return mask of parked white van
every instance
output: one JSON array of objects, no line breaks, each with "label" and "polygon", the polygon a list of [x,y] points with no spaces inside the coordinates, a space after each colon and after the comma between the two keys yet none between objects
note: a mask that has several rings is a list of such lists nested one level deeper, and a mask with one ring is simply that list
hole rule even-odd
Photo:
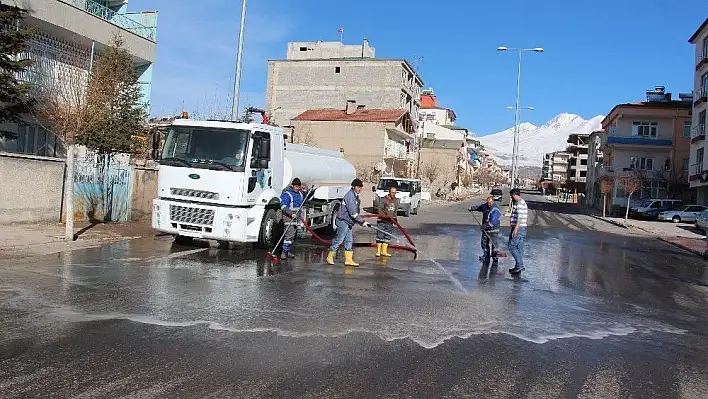
[{"label": "parked white van", "polygon": [[[430,193],[422,193],[422,181],[419,179],[385,177],[380,179],[377,185],[372,187],[377,197],[387,196],[389,187],[394,186],[397,190],[396,198],[400,199],[399,212],[403,212],[407,218],[411,214],[417,215],[422,204],[423,200],[430,200]],[[376,198],[373,205],[376,206]]]}]

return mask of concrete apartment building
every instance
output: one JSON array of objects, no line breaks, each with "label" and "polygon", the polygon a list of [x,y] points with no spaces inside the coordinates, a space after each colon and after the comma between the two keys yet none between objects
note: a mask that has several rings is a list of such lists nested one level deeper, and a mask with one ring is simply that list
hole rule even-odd
[{"label": "concrete apartment building", "polygon": [[572,191],[584,192],[586,188],[587,175],[588,169],[588,144],[589,134],[571,134],[567,141],[569,145],[566,150],[566,152],[570,153],[566,188]]},{"label": "concrete apartment building", "polygon": [[[152,77],[152,65],[155,60],[157,12],[127,12],[128,0],[0,0],[1,4],[12,5],[28,10],[28,15],[23,24],[36,29],[37,33],[30,39],[28,53],[19,55],[35,61],[29,70],[20,76],[21,80],[43,87],[52,85],[58,90],[75,90],[86,87],[93,60],[112,44],[114,34],[119,34],[124,42],[124,46],[134,58],[134,67],[138,70],[144,104],[149,105]],[[13,139],[0,139],[0,151],[12,152],[46,156],[63,156],[64,151],[59,140],[41,126],[32,115],[28,115],[26,125],[8,124],[4,128],[15,133],[17,137]]]},{"label": "concrete apartment building", "polygon": [[[647,90],[647,100],[643,102],[619,104],[613,108],[602,122],[602,127],[608,134],[602,135],[603,173],[613,175],[628,170],[637,170],[643,173],[645,182],[640,191],[632,196],[637,200],[648,198],[668,198],[669,192],[674,190],[677,186],[684,185],[688,176],[691,124],[691,95],[680,95],[682,101],[671,100],[671,93],[667,93],[661,85],[652,90]],[[613,203],[620,205],[626,203],[626,196],[616,184],[613,193]]]},{"label": "concrete apartment building", "polygon": [[690,38],[689,42],[695,46],[694,96],[693,101],[690,158],[690,169],[689,184],[693,195],[697,203],[704,205],[708,204],[708,172],[706,166],[705,142],[706,136],[706,124],[708,108],[708,17]]},{"label": "concrete apartment building", "polygon": [[566,183],[568,175],[568,171],[570,166],[570,162],[571,154],[567,152],[563,151],[552,152],[551,175],[551,180],[556,184],[562,184]]},{"label": "concrete apartment building", "polygon": [[405,59],[375,59],[375,49],[369,46],[368,40],[364,40],[361,45],[348,45],[338,42],[289,42],[286,60],[269,60],[266,96],[266,108],[270,111],[273,122],[280,126],[290,126],[293,119],[307,110],[336,108],[342,110],[347,101],[351,100],[369,109],[404,109],[410,113],[416,131],[420,104],[419,97],[423,82],[411,65]]},{"label": "concrete apartment building", "polygon": [[415,166],[416,154],[414,147],[413,127],[408,110],[402,109],[371,109],[359,107],[354,101],[346,102],[345,110],[334,108],[308,110],[296,116],[292,121],[292,142],[305,144],[341,151],[346,159],[354,165],[359,172],[378,166],[382,166],[381,171],[393,172],[397,176],[411,174]]},{"label": "concrete apartment building", "polygon": [[548,153],[544,154],[541,178],[542,181],[552,181],[552,158],[553,154],[551,153]]}]

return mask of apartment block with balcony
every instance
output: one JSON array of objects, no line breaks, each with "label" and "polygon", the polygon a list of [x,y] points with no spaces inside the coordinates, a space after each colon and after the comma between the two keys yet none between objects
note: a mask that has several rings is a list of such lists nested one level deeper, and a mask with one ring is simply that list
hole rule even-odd
[{"label": "apartment block with balcony", "polygon": [[359,169],[385,165],[385,170],[397,176],[409,176],[416,165],[416,153],[414,149],[413,130],[409,112],[404,109],[370,109],[360,106],[350,99],[343,109],[318,109],[308,110],[293,118],[290,138],[292,143],[300,143],[343,152],[345,158]]},{"label": "apartment block with balcony", "polygon": [[375,58],[375,49],[369,45],[368,40],[364,40],[361,45],[348,45],[338,42],[289,42],[286,60],[269,60],[266,93],[266,108],[271,112],[271,120],[276,124],[282,126],[290,126],[293,119],[307,110],[340,108],[346,101],[353,100],[372,109],[404,109],[409,112],[416,131],[420,106],[420,94],[423,83],[419,75],[405,59],[383,59]]},{"label": "apartment block with balcony", "polygon": [[[36,29],[36,33],[29,41],[28,52],[19,56],[33,60],[33,65],[24,73],[20,75],[20,79],[40,87],[49,87],[53,90],[76,90],[85,87],[95,58],[111,45],[115,34],[121,35],[124,47],[133,57],[141,86],[143,103],[149,107],[153,66],[156,50],[157,12],[128,12],[128,0],[0,0],[2,4],[17,6],[27,10],[28,14],[22,24]],[[35,117],[29,115],[25,125],[9,124],[2,128],[14,132],[15,139],[0,139],[0,151],[15,152],[46,156],[64,156],[63,146],[55,136],[37,123]]]},{"label": "apartment block with balcony", "polygon": [[553,183],[561,184],[565,184],[567,180],[570,163],[571,154],[567,152],[563,151],[557,151],[552,153],[552,160],[551,175]]},{"label": "apartment block with balcony", "polygon": [[544,154],[543,161],[542,171],[541,176],[541,180],[544,181],[551,181],[552,179],[552,158],[553,154],[551,153],[546,153],[548,154]]},{"label": "apartment block with balcony", "polygon": [[[602,140],[600,149],[603,153],[603,174],[615,175],[624,171],[637,170],[643,175],[643,187],[632,197],[638,200],[645,198],[668,198],[670,194],[677,196],[682,195],[681,188],[687,191],[687,185],[690,144],[691,95],[680,94],[681,100],[672,100],[671,93],[667,93],[662,85],[646,92],[647,100],[642,102],[619,104],[614,107],[601,123],[607,135],[599,135]],[[613,194],[613,203],[620,205],[626,203],[626,197],[616,185]]]},{"label": "apartment block with balcony", "polygon": [[696,202],[704,205],[708,204],[708,166],[705,156],[706,126],[708,107],[708,17],[689,39],[689,43],[695,45],[695,59],[692,122],[691,124],[690,167],[689,183]]},{"label": "apartment block with balcony", "polygon": [[569,144],[566,150],[570,154],[568,172],[568,178],[566,184],[566,188],[580,192],[584,192],[586,186],[588,167],[588,144],[589,134],[571,134],[567,141]]}]

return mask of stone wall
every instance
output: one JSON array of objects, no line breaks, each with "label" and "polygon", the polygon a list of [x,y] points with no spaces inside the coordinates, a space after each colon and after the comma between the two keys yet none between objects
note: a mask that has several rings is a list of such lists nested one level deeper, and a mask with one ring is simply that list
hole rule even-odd
[{"label": "stone wall", "polygon": [[63,159],[11,153],[0,152],[0,184],[2,184],[2,195],[0,195],[0,224],[27,222],[55,222],[59,221],[62,209],[62,199],[65,164]]}]

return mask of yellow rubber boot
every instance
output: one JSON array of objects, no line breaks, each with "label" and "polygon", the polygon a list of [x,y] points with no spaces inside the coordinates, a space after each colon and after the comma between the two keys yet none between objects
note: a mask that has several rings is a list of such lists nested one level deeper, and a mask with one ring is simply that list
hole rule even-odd
[{"label": "yellow rubber boot", "polygon": [[387,257],[391,257],[391,254],[387,251],[389,243],[383,243],[382,246],[382,250],[381,252],[382,256]]},{"label": "yellow rubber boot", "polygon": [[335,251],[329,250],[326,260],[326,263],[330,265],[334,265],[334,263]]},{"label": "yellow rubber boot", "polygon": [[382,256],[381,255],[382,243],[377,243],[376,247],[377,249],[375,256],[378,257]]},{"label": "yellow rubber boot", "polygon": [[353,251],[346,251],[344,252],[345,256],[345,266],[355,266],[353,267],[359,266],[359,264],[353,261]]}]

